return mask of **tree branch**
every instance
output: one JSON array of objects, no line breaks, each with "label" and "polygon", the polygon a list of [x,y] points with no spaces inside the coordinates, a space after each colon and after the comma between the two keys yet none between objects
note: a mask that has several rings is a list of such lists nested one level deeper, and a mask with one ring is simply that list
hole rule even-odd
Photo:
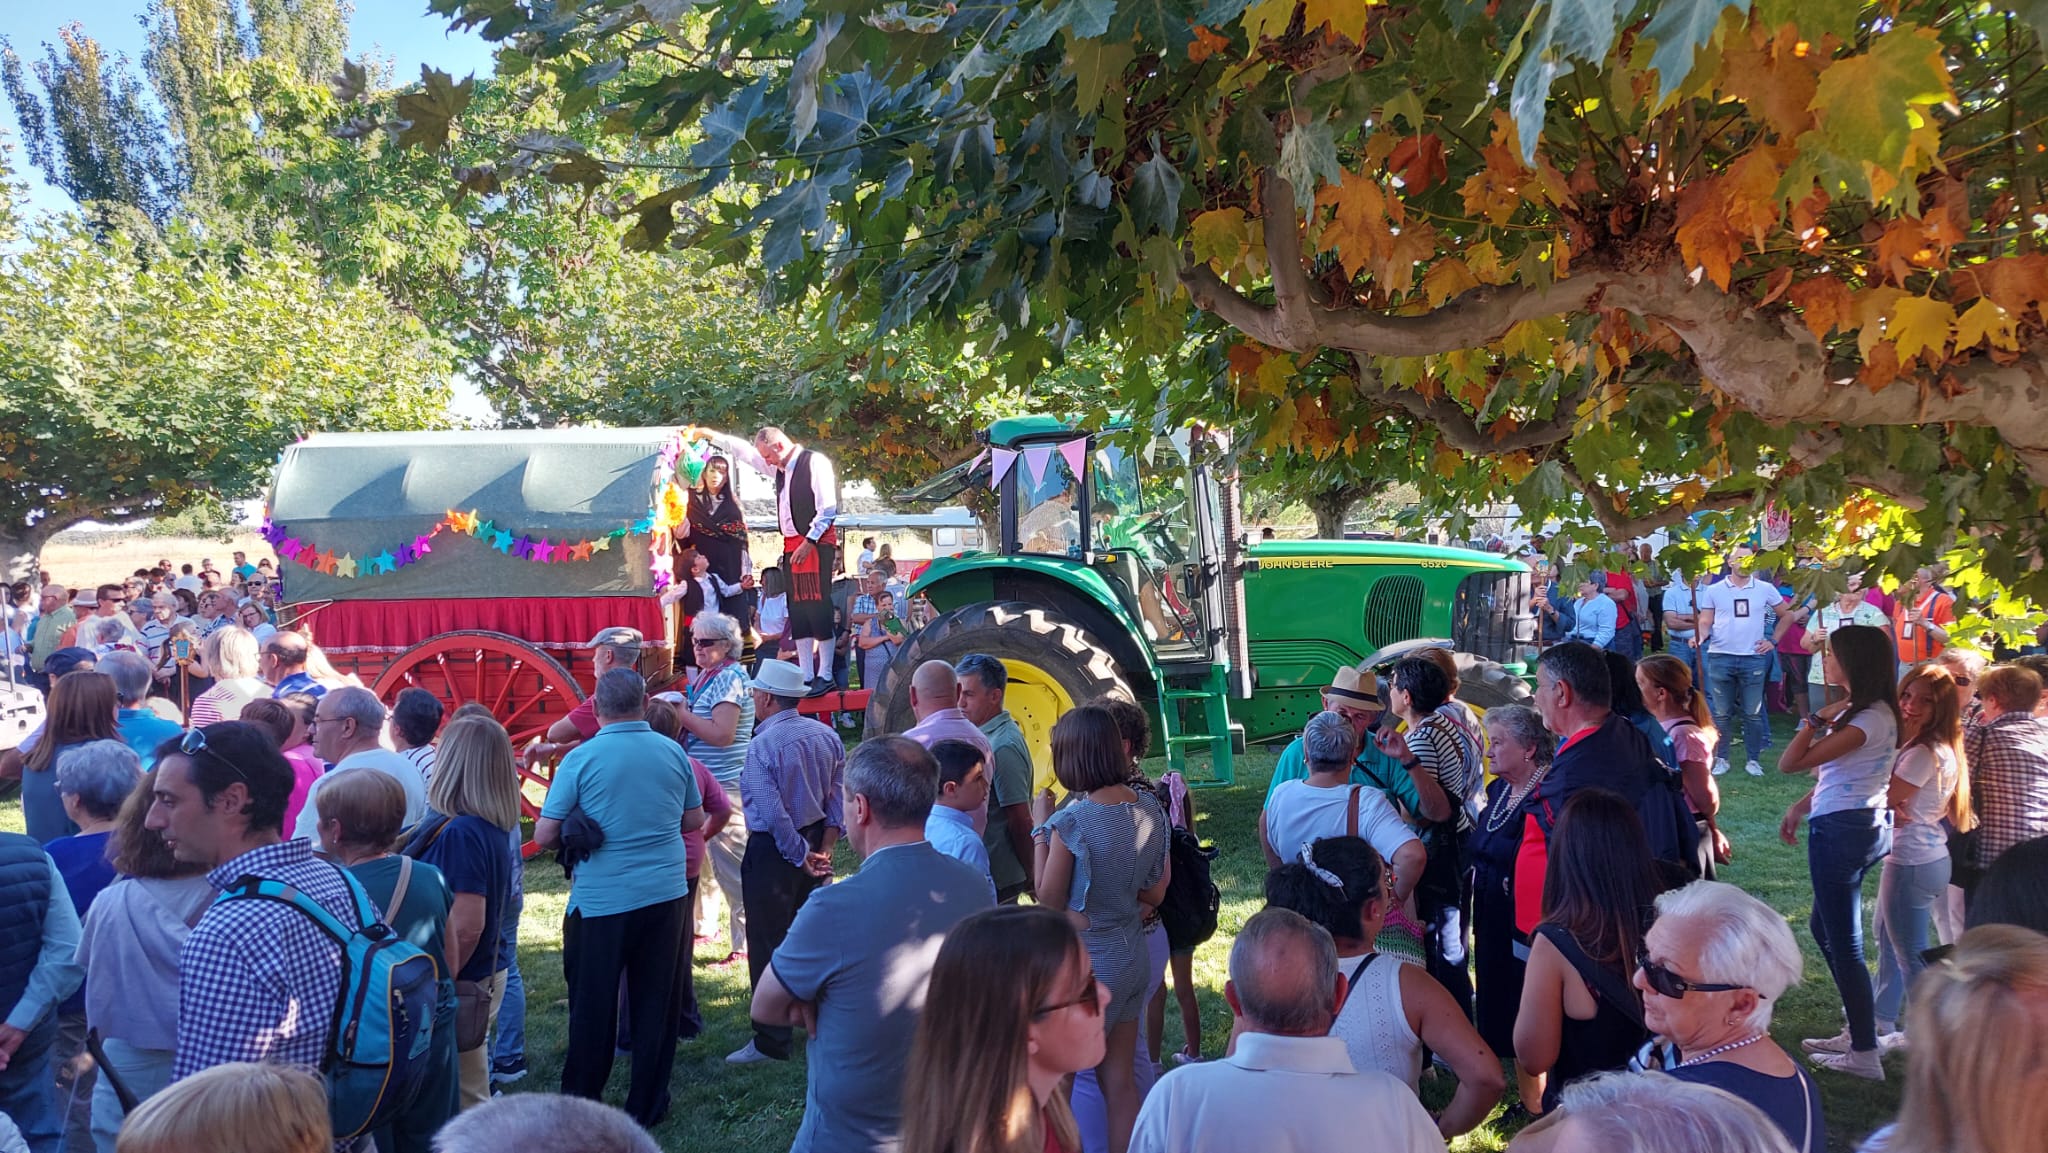
[{"label": "tree branch", "polygon": [[[1885,496],[1906,508],[1916,511],[1926,508],[1925,483],[1910,476],[1901,470],[1888,466],[1871,468],[1844,469],[1844,478],[1848,483]],[[1790,455],[1804,467],[1812,469],[1830,461],[1844,450],[1846,437],[1836,428],[1812,428],[1801,432],[1791,446]]]},{"label": "tree branch", "polygon": [[1592,387],[1583,383],[1576,391],[1560,397],[1550,419],[1525,424],[1497,436],[1490,425],[1482,429],[1474,417],[1455,401],[1445,397],[1431,398],[1413,390],[1387,387],[1380,382],[1367,357],[1355,354],[1359,392],[1374,401],[1399,409],[1417,419],[1435,425],[1441,440],[1467,454],[1486,456],[1546,446],[1569,439],[1575,430],[1577,410]]},{"label": "tree branch", "polygon": [[[1768,314],[1705,283],[1696,285],[1674,264],[1653,271],[1613,276],[1608,295],[1610,305],[1664,322],[1693,352],[1703,377],[1747,411],[1770,424],[1914,425],[1949,422],[1994,428],[2009,445],[2037,484],[2048,485],[2048,423],[2039,416],[2048,406],[2048,363],[2032,352],[2005,366],[1983,357],[1952,370],[1953,390],[1920,376],[1903,376],[1873,391],[1831,362],[1825,347],[1793,314]],[[1879,474],[1879,491],[1912,486]]]},{"label": "tree branch", "polygon": [[1583,494],[1596,519],[1614,540],[1627,541],[1682,522],[1696,512],[1723,511],[1750,505],[1768,485],[1744,491],[1713,494],[1689,505],[1671,502],[1650,513],[1632,514],[1622,509],[1619,502],[1603,487],[1585,478],[1566,455],[1560,454],[1554,457],[1567,480]]},{"label": "tree branch", "polygon": [[1390,315],[1355,306],[1330,307],[1316,300],[1304,260],[1292,186],[1269,168],[1260,179],[1261,222],[1275,298],[1272,305],[1259,304],[1225,282],[1204,263],[1191,263],[1181,271],[1181,280],[1196,305],[1263,344],[1295,353],[1331,349],[1381,356],[1423,356],[1482,346],[1499,338],[1518,322],[1584,309],[1601,294],[1608,281],[1595,269],[1541,288],[1485,287],[1467,292],[1447,304],[1415,316]]}]

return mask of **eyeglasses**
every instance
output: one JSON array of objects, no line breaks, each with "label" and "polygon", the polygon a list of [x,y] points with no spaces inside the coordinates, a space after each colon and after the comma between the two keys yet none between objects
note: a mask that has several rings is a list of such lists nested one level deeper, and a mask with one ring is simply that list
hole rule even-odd
[{"label": "eyeglasses", "polygon": [[183,754],[189,757],[205,752],[210,752],[213,757],[233,770],[245,785],[250,783],[247,773],[234,761],[219,751],[210,749],[204,731],[198,727],[187,731],[180,741],[178,747]]},{"label": "eyeglasses", "polygon": [[1084,1006],[1091,1016],[1100,1015],[1099,987],[1096,975],[1091,968],[1087,975],[1082,992],[1077,996],[1069,1000],[1041,1007],[1035,1010],[1032,1015],[1034,1019],[1042,1018],[1060,1010],[1078,1005]]},{"label": "eyeglasses", "polygon": [[1645,949],[1639,948],[1637,956],[1638,967],[1644,974],[1646,982],[1651,990],[1665,997],[1674,999],[1683,998],[1689,990],[1705,993],[1745,990],[1753,987],[1740,984],[1694,982],[1678,976],[1665,966],[1652,960]]},{"label": "eyeglasses", "polygon": [[693,648],[700,649],[712,648],[725,643],[722,639],[715,639],[697,638],[693,637],[691,643]]}]

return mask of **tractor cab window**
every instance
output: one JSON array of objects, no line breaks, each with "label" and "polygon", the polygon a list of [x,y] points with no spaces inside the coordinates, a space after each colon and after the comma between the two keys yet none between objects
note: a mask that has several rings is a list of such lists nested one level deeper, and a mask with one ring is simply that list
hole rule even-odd
[{"label": "tractor cab window", "polygon": [[1093,485],[1090,504],[1091,548],[1118,556],[1114,569],[1133,596],[1141,625],[1154,646],[1172,646],[1202,635],[1196,615],[1178,584],[1186,581],[1193,540],[1185,487],[1173,476],[1141,478],[1136,457],[1121,446],[1100,445],[1093,454]]},{"label": "tractor cab window", "polygon": [[1029,457],[1020,457],[1012,466],[1016,487],[1016,531],[1020,552],[1081,558],[1080,486],[1062,456],[1047,444],[1041,471],[1034,474]]}]

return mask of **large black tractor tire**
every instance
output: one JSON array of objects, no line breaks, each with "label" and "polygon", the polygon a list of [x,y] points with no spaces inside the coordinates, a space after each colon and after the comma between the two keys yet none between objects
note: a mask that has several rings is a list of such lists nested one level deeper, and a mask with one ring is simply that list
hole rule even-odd
[{"label": "large black tractor tire", "polygon": [[1456,695],[1461,700],[1481,710],[1509,704],[1533,705],[1533,692],[1528,683],[1498,663],[1469,653],[1459,652],[1454,654],[1460,677],[1460,686]]},{"label": "large black tractor tire", "polygon": [[[966,605],[942,614],[906,640],[873,690],[866,713],[866,737],[901,733],[916,724],[910,701],[910,681],[918,666],[933,659],[955,664],[968,654],[983,653],[1003,661],[1035,667],[1045,681],[1057,686],[1074,705],[1108,693],[1136,700],[1132,685],[1103,642],[1086,627],[1056,611],[1016,600]],[[1028,732],[1039,725],[1050,726],[1051,717],[1019,718]]]}]

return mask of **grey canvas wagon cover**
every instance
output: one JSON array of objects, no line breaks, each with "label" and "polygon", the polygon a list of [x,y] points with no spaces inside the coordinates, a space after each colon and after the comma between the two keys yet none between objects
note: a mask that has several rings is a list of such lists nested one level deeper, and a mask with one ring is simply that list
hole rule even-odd
[{"label": "grey canvas wagon cover", "polygon": [[[325,552],[353,555],[366,574],[370,558],[429,532],[452,511],[472,512],[517,536],[560,541],[594,540],[648,516],[658,454],[673,430],[661,428],[600,429],[582,428],[523,431],[456,430],[391,433],[317,433],[284,450],[269,498],[272,523]],[[540,564],[495,551],[489,538],[444,530],[432,538],[430,554],[389,574],[342,579],[287,560],[281,563],[288,602],[441,598],[652,596],[649,535],[626,534],[587,561]]]}]

